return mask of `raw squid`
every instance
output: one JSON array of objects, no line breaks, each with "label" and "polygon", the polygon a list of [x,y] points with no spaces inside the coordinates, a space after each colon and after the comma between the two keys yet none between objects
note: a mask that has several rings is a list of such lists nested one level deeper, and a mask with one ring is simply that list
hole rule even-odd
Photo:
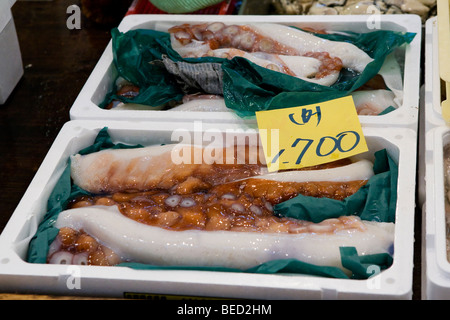
[{"label": "raw squid", "polygon": [[[339,246],[355,246],[359,254],[372,254],[389,252],[394,239],[394,224],[362,221],[355,217],[344,217],[323,222],[319,224],[306,225],[303,231],[297,234],[265,232],[204,231],[196,230],[172,231],[140,223],[122,215],[116,206],[107,207],[96,206],[66,210],[60,214],[55,226],[71,233],[82,230],[89,235],[85,239],[92,236],[90,240],[79,243],[89,249],[84,252],[73,252],[62,250],[61,242],[69,242],[66,235],[54,245],[49,259],[51,263],[73,263],[77,260],[85,264],[92,260],[101,260],[106,266],[109,262],[132,261],[155,265],[190,266],[215,266],[246,269],[274,259],[288,259],[293,258],[318,265],[341,267],[339,250]],[[98,240],[95,245],[92,241],[92,237]],[[101,253],[96,253],[100,247]]]},{"label": "raw squid", "polygon": [[[276,55],[311,57],[320,61],[322,70],[313,77],[319,79],[330,74],[339,73],[342,66],[361,73],[373,59],[362,50],[350,43],[332,41],[320,38],[306,32],[284,25],[267,23],[247,25],[226,25],[220,22],[195,25],[185,24],[170,28],[172,47],[183,57],[201,57],[209,54],[211,50],[226,48],[232,48],[252,53],[257,52]],[[310,74],[309,78],[313,78]]]}]

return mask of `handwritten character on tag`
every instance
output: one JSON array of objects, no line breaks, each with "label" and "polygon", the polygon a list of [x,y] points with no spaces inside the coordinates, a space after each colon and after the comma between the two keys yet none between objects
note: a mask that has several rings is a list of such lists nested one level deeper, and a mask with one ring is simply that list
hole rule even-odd
[{"label": "handwritten character on tag", "polygon": [[320,106],[316,106],[316,111],[315,113],[312,109],[304,108],[302,109],[300,117],[301,117],[301,122],[297,122],[294,118],[294,113],[289,114],[289,118],[291,122],[297,125],[302,125],[307,124],[310,120],[312,116],[317,115],[317,122],[316,126],[318,126],[320,122],[321,118],[321,113]]}]

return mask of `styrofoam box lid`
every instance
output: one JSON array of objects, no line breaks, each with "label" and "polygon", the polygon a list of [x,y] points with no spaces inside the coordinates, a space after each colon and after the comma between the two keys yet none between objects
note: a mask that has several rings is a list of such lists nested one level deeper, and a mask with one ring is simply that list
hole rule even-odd
[{"label": "styrofoam box lid", "polygon": [[[189,15],[129,15],[124,18],[118,28],[122,33],[132,29],[147,28],[166,32],[168,28],[176,24],[189,23],[200,23],[210,21],[219,21],[231,23],[260,23],[265,22],[280,23],[319,29],[359,32],[369,32],[377,29],[368,29],[379,24],[380,29],[404,32],[412,32],[418,34],[405,50],[404,73],[404,90],[403,105],[394,111],[382,116],[360,116],[361,123],[368,125],[402,125],[417,129],[419,96],[421,40],[422,24],[420,18],[416,15],[357,15],[335,16],[282,16],[278,15],[264,16],[238,16],[234,15],[216,16],[201,15],[197,16]],[[112,85],[118,74],[113,62],[112,45],[111,40],[70,110],[70,116],[71,120],[84,119],[114,119],[143,120],[148,119],[166,121],[181,121],[200,120],[212,122],[244,123],[255,122],[254,118],[249,120],[241,118],[233,112],[202,112],[127,110],[106,110],[98,107],[108,92],[112,89]]]},{"label": "styrofoam box lid", "polygon": [[437,19],[438,18],[434,17],[427,20],[425,24],[425,50],[424,65],[425,69],[424,74],[424,84],[421,89],[420,109],[419,120],[420,124],[419,145],[420,151],[418,154],[418,200],[419,206],[423,206],[426,199],[425,158],[426,154],[425,151],[427,147],[426,133],[435,128],[441,126],[445,127],[446,125],[442,115],[441,100],[441,88],[439,72],[438,44]]},{"label": "styrofoam box lid", "polygon": [[[393,265],[388,269],[365,280],[333,279],[300,275],[272,275],[199,271],[167,270],[137,270],[121,267],[78,266],[35,264],[24,262],[29,243],[45,213],[47,199],[57,180],[67,164],[68,157],[92,143],[101,128],[106,126],[113,141],[119,142],[148,145],[156,143],[170,142],[172,134],[176,128],[184,128],[189,132],[226,132],[226,130],[240,130],[245,134],[253,134],[257,132],[236,124],[203,124],[201,130],[192,123],[180,123],[156,122],[151,124],[126,121],[70,121],[64,125],[0,237],[0,291],[31,292],[52,294],[81,295],[122,296],[125,292],[222,297],[269,299],[358,299],[376,298],[389,299],[410,299],[412,295],[412,283],[414,228],[414,208],[416,141],[417,135],[415,131],[407,128],[364,128],[364,133],[370,150],[361,156],[373,160],[373,152],[386,148],[399,167],[398,192],[394,246],[395,255]],[[67,284],[75,278],[79,279],[79,286],[74,288]]]},{"label": "styrofoam box lid", "polygon": [[446,211],[445,200],[447,196],[445,192],[444,163],[444,146],[450,144],[450,128],[444,127],[437,127],[426,133],[427,148],[425,160],[426,162],[426,194],[425,211],[424,254],[423,267],[424,271],[424,283],[423,294],[426,299],[450,299],[450,263],[447,258],[446,241],[447,236],[446,227]]}]

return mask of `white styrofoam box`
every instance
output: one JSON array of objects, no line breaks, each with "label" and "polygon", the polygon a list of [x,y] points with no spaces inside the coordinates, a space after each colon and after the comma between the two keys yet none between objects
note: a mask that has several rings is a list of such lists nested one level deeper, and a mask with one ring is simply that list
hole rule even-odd
[{"label": "white styrofoam box", "polygon": [[446,126],[445,120],[443,118],[441,104],[441,82],[439,68],[439,52],[438,47],[439,41],[438,36],[437,17],[427,19],[425,26],[425,35],[424,84],[422,88],[422,98],[421,98],[419,126],[420,130],[419,139],[418,168],[418,203],[421,208],[426,200],[426,186],[425,159],[427,147],[425,137],[427,132],[437,127]]},{"label": "white styrofoam box", "polygon": [[422,295],[423,299],[450,299],[450,263],[447,259],[446,240],[446,228],[445,197],[444,166],[443,152],[444,146],[450,143],[450,128],[442,126],[431,129],[425,135],[427,150],[425,151],[426,179],[426,200],[424,205],[423,218],[424,221],[423,228],[422,282],[423,280]]},{"label": "white styrofoam box", "polygon": [[[145,145],[171,142],[171,136],[176,128],[184,128],[188,132],[241,132],[245,135],[256,134],[245,126],[234,124],[207,124],[189,123],[157,122],[151,123],[128,121],[73,120],[64,125],[0,237],[0,292],[15,292],[76,295],[123,296],[124,292],[219,297],[267,299],[368,299],[412,299],[412,284],[414,229],[415,165],[417,132],[408,128],[364,128],[364,133],[370,150],[360,156],[373,160],[373,153],[385,148],[399,166],[398,193],[394,247],[395,257],[391,267],[365,280],[333,279],[300,275],[274,274],[270,275],[201,271],[166,270],[137,270],[121,267],[80,266],[33,264],[24,261],[30,239],[34,234],[46,211],[46,202],[70,155],[87,146],[91,145],[99,130],[106,126],[113,141],[132,144],[139,143]],[[74,276],[78,281],[78,287],[67,285],[74,281]]]},{"label": "white styrofoam box", "polygon": [[19,44],[11,10],[11,8],[15,1],[9,0],[11,1],[0,1],[0,82],[0,105],[5,103],[7,99],[19,81],[23,74],[23,68]]},{"label": "white styrofoam box", "polygon": [[[419,17],[415,15],[390,15],[358,16],[354,15],[346,16],[281,16],[277,15],[267,16],[212,16],[202,15],[198,16],[186,15],[128,15],[121,23],[118,28],[122,33],[134,29],[154,29],[160,31],[165,31],[173,25],[185,23],[200,23],[210,21],[221,21],[231,23],[258,23],[265,22],[280,23],[319,29],[359,32],[369,32],[377,29],[370,29],[379,26],[380,29],[404,32],[412,32],[418,34],[405,50],[404,73],[404,96],[402,106],[394,111],[382,116],[360,116],[361,123],[368,125],[406,125],[416,130],[418,121],[421,37],[422,25]],[[242,119],[233,112],[194,112],[172,111],[114,110],[107,110],[97,107],[111,89],[118,74],[113,62],[112,43],[110,42],[70,110],[70,116],[72,120],[81,119],[119,119],[138,120],[149,119],[163,121],[167,120],[176,121],[202,120],[212,122],[245,123],[254,122],[255,119]]]},{"label": "white styrofoam box", "polygon": [[424,74],[425,96],[425,107],[424,111],[425,121],[425,128],[427,131],[438,126],[445,126],[445,122],[442,115],[441,100],[441,82],[439,68],[439,52],[438,48],[439,46],[437,16],[428,20],[425,25],[425,70]]}]

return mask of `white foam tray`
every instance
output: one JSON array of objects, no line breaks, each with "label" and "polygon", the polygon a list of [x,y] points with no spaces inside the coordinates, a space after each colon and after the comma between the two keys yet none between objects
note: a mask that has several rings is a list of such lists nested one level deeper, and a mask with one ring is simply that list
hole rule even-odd
[{"label": "white foam tray", "polygon": [[444,175],[443,149],[450,141],[450,130],[442,116],[441,99],[441,84],[439,64],[439,47],[437,17],[427,20],[425,27],[425,79],[423,108],[420,115],[420,131],[419,156],[418,191],[419,205],[422,209],[422,299],[450,299],[450,264],[447,259],[446,246],[445,196]]},{"label": "white foam tray", "polygon": [[[382,116],[360,116],[360,121],[366,125],[399,125],[408,126],[416,130],[418,121],[421,40],[422,24],[419,17],[415,15],[388,15],[360,16],[356,15],[344,16],[215,16],[201,15],[197,16],[189,15],[131,15],[124,18],[118,28],[123,32],[134,29],[144,28],[165,31],[173,25],[190,22],[195,23],[201,23],[207,21],[220,21],[232,23],[247,23],[270,22],[309,27],[320,29],[359,32],[368,32],[373,30],[367,28],[379,23],[380,29],[404,32],[413,32],[417,34],[405,51],[404,86],[404,98],[403,105],[394,111]],[[70,116],[71,120],[82,119],[108,119],[141,120],[150,119],[154,121],[185,121],[200,120],[212,122],[243,123],[254,122],[255,118],[243,120],[233,112],[194,112],[172,111],[105,110],[98,107],[108,92],[112,89],[112,85],[117,75],[117,71],[113,63],[112,46],[110,42],[70,110]]]},{"label": "white foam tray", "polygon": [[427,19],[425,24],[424,45],[424,84],[421,88],[421,93],[419,119],[419,135],[418,172],[417,185],[418,191],[418,195],[417,199],[419,207],[423,207],[426,198],[425,159],[426,147],[427,149],[425,138],[427,132],[434,128],[441,126],[446,126],[442,116],[442,111],[440,103],[441,90],[440,86],[439,67],[438,42],[437,17]]},{"label": "white foam tray", "polygon": [[426,157],[426,150],[431,148],[427,141],[425,140],[426,134],[435,128],[447,126],[442,114],[441,99],[441,82],[439,64],[439,43],[437,17],[428,19],[425,25],[425,65],[424,76],[423,99],[420,111],[419,159],[418,160],[419,165],[418,170],[418,200],[419,206],[423,206],[426,199],[426,174],[425,169]]},{"label": "white foam tray", "polygon": [[443,156],[443,146],[450,142],[450,130],[442,116],[441,99],[441,88],[439,66],[438,34],[437,17],[428,20],[425,25],[425,77],[423,107],[420,113],[420,125],[418,188],[418,203],[422,210],[422,299],[450,299],[450,265],[446,256],[445,203]]},{"label": "white foam tray", "polygon": [[445,193],[444,176],[443,147],[450,143],[450,128],[444,127],[437,127],[426,133],[426,141],[427,145],[426,156],[426,199],[423,209],[423,237],[422,260],[422,299],[450,299],[450,262],[447,260],[446,243]]},{"label": "white foam tray", "polygon": [[[6,226],[0,237],[0,291],[72,295],[93,295],[122,297],[125,292],[235,298],[278,299],[411,299],[413,262],[416,138],[416,131],[408,128],[364,128],[364,133],[370,150],[361,156],[372,159],[374,152],[384,148],[399,165],[398,194],[394,248],[395,255],[393,265],[388,269],[365,280],[332,279],[299,275],[269,275],[200,271],[136,270],[120,267],[78,266],[34,264],[24,261],[30,239],[34,234],[46,211],[46,202],[70,155],[91,144],[100,129],[107,126],[113,141],[133,144],[138,143],[145,145],[170,142],[175,128],[186,128],[188,132],[199,131],[198,124],[157,122],[150,124],[131,121],[97,121],[79,120],[66,123],[57,137],[23,197]],[[241,130],[243,134],[253,134],[245,127],[234,124],[203,124],[202,131],[223,132],[227,130]],[[67,286],[75,280],[79,287]]]},{"label": "white foam tray", "polygon": [[423,113],[424,117],[425,130],[428,131],[433,128],[446,125],[442,115],[441,100],[441,93],[439,65],[439,52],[438,48],[439,42],[438,35],[437,16],[428,20],[425,25],[425,63],[424,80],[425,90],[424,94],[425,108]]}]

